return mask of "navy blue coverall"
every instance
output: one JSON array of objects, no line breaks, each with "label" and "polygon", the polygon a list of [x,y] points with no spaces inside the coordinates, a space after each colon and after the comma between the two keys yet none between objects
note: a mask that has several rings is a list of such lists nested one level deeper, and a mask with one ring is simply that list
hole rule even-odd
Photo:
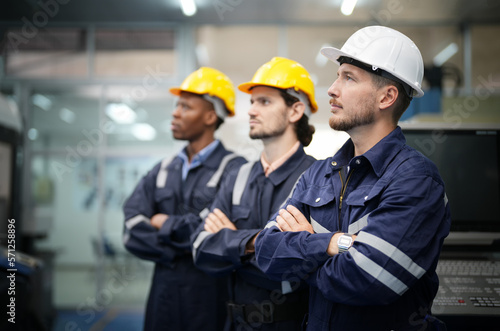
[{"label": "navy blue coverall", "polygon": [[261,162],[249,163],[242,166],[237,174],[232,174],[224,181],[210,210],[218,208],[233,222],[238,230],[223,229],[214,234],[205,231],[203,222],[193,237],[193,253],[196,266],[210,274],[231,274],[229,288],[231,302],[228,307],[229,317],[225,330],[299,330],[307,307],[308,288],[290,288],[290,284],[270,280],[258,267],[253,253],[245,254],[246,243],[266,225],[268,219],[287,199],[301,174],[316,160],[312,156],[305,155],[302,144],[298,149],[282,166],[270,173],[269,177],[265,176]]},{"label": "navy blue coverall", "polygon": [[[428,159],[406,144],[402,131],[398,127],[363,155],[353,157],[354,145],[349,139],[335,156],[315,163],[301,178],[287,204],[297,207],[311,223],[315,232],[281,232],[272,217],[264,230],[258,235],[255,245],[258,264],[272,279],[293,281],[306,280],[310,287],[310,304],[307,330],[315,331],[328,330],[366,331],[409,330],[427,330],[429,326],[426,319],[438,289],[438,278],[435,270],[443,242],[450,230],[451,216],[443,182],[435,165]],[[332,235],[337,231],[358,235],[352,247],[345,253],[329,256],[327,251]]]},{"label": "navy blue coverall", "polygon": [[[210,206],[223,179],[232,170],[236,170],[244,163],[246,159],[229,152],[220,142],[211,154],[197,167],[190,169],[184,181],[182,177],[182,160],[178,155],[170,162],[166,159],[154,167],[139,183],[124,205],[125,220],[124,233],[124,244],[128,251],[140,258],[155,262],[155,269],[146,309],[144,330],[162,330],[197,331],[202,330],[221,331],[226,316],[225,305],[227,298],[227,279],[215,278],[207,275],[194,266],[191,253],[190,236],[201,222],[199,212]],[[150,218],[157,213],[163,213],[170,216],[159,230],[151,225]]]}]

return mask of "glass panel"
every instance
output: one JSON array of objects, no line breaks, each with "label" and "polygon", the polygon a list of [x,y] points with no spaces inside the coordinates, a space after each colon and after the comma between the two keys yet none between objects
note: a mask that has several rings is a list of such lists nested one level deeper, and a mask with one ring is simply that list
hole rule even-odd
[{"label": "glass panel", "polygon": [[67,156],[67,165],[71,166],[72,161],[77,162],[82,157],[97,153],[97,145],[103,142],[104,123],[99,121],[99,109],[100,87],[82,87],[69,91],[38,91],[32,94],[31,98],[32,110],[32,121],[31,136],[34,150],[47,150],[62,149]]},{"label": "glass panel", "polygon": [[6,75],[16,77],[42,78],[63,77],[85,77],[88,73],[88,61],[86,49],[86,33],[84,29],[68,28],[46,28],[30,31],[23,29],[9,29],[4,36],[5,67]]},{"label": "glass panel", "polygon": [[197,34],[197,52],[199,65],[211,66],[223,72],[231,78],[236,85],[251,79],[256,70],[263,64],[268,61],[273,57],[278,55],[278,44],[279,28],[275,26],[203,26],[198,29]]},{"label": "glass panel", "polygon": [[95,66],[94,71],[97,76],[102,77],[141,77],[153,73],[161,74],[163,76],[176,74],[176,52],[174,48],[175,40],[175,35],[173,30],[128,30],[106,29],[99,29],[96,31],[95,48]]},{"label": "glass panel", "polygon": [[156,153],[160,147],[162,156],[178,149],[182,146],[184,142],[178,142],[173,139],[170,127],[172,116],[171,114],[175,106],[176,98],[163,86],[152,89],[147,89],[141,85],[136,86],[114,86],[106,89],[107,101],[104,106],[105,118],[104,122],[107,129],[107,143],[113,152],[127,153],[136,152],[142,155],[146,153]]}]

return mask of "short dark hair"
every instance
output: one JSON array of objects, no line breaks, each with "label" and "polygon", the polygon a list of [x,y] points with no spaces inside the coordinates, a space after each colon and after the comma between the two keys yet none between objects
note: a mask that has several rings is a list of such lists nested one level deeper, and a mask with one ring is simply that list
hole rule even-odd
[{"label": "short dark hair", "polygon": [[[311,142],[315,131],[315,127],[309,124],[307,115],[303,114],[300,120],[296,123],[295,127],[295,131],[298,139],[303,146],[308,146]],[[295,103],[300,101],[299,99],[293,96],[288,93],[283,89],[277,89],[284,100],[285,104],[289,107],[293,106]],[[311,107],[311,105],[308,106]]]},{"label": "short dark hair", "polygon": [[402,84],[388,78],[375,74],[371,74],[372,80],[377,88],[381,88],[390,85],[392,85],[396,87],[398,91],[398,97],[394,105],[393,121],[396,125],[399,120],[408,107],[412,99],[408,96]]}]

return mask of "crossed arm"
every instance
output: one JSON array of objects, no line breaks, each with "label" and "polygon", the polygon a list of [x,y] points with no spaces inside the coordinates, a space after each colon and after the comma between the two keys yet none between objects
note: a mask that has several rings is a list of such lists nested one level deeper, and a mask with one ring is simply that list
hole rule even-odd
[{"label": "crossed arm", "polygon": [[[289,205],[284,209],[279,210],[276,220],[281,231],[284,232],[289,231],[294,232],[305,231],[314,234],[312,226],[306,218],[297,208],[292,205]],[[205,220],[204,228],[207,232],[216,233],[222,229],[227,228],[233,230],[237,230],[236,226],[229,219],[220,209],[216,208],[209,214]],[[337,232],[332,237],[328,246],[327,253],[331,256],[338,254],[338,247],[337,243],[338,239],[343,233]],[[257,234],[250,239],[246,246],[246,251],[249,253],[254,251],[254,246]],[[357,236],[353,236],[354,241]]]},{"label": "crossed arm", "polygon": [[[292,205],[288,205],[285,209],[281,209],[278,214],[276,218],[276,222],[278,223],[278,226],[282,232],[290,231],[293,232],[306,231],[312,234],[315,233],[312,226],[306,218],[297,208]],[[337,242],[339,237],[345,233],[340,232],[336,232],[332,237],[329,244],[327,252],[331,257],[339,253],[338,246]],[[355,240],[357,236],[353,235],[353,240]],[[254,240],[255,243],[255,237]]]}]

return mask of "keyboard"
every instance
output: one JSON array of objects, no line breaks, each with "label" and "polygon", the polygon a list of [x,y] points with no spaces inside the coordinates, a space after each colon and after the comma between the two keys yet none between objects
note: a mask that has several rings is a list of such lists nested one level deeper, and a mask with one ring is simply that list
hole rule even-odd
[{"label": "keyboard", "polygon": [[436,315],[472,315],[476,316],[483,315],[500,315],[500,261],[474,260],[440,260],[437,267],[437,272],[440,282],[439,290],[433,303],[432,312]]}]

